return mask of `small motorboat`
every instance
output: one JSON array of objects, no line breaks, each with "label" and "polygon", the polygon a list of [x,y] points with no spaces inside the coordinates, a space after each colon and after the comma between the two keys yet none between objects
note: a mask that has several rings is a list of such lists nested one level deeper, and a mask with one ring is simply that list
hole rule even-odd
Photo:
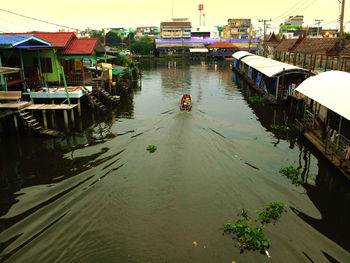
[{"label": "small motorboat", "polygon": [[192,106],[191,103],[191,96],[188,94],[184,94],[182,97],[181,101],[180,108],[182,111],[186,112],[190,111]]}]

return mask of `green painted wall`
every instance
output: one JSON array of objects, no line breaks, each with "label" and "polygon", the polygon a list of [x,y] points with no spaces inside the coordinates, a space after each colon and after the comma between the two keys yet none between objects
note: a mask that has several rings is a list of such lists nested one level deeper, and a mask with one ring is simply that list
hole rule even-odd
[{"label": "green painted wall", "polygon": [[[56,50],[40,50],[39,53],[41,58],[49,58],[51,59],[52,73],[44,73],[42,74],[46,81],[49,82],[60,82],[60,75],[62,74],[61,69],[61,64],[57,57],[56,52]],[[24,66],[27,67],[32,67],[34,66],[34,62],[32,61],[36,60],[37,62],[37,51],[25,51],[23,52],[24,62]],[[42,69],[43,71],[45,67],[45,65],[41,65]]]}]

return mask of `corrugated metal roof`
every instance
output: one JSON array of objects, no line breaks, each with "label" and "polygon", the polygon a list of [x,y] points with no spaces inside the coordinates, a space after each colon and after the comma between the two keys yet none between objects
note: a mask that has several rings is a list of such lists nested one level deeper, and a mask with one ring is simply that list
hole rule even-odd
[{"label": "corrugated metal roof", "polygon": [[314,100],[321,104],[327,108],[337,113],[346,119],[350,120],[350,109],[349,105],[350,97],[350,90],[349,86],[350,80],[350,73],[345,72],[341,71],[328,71],[309,78],[305,80],[297,87],[297,91]]},{"label": "corrugated metal roof", "polygon": [[21,45],[25,45],[27,47],[34,47],[39,45],[42,46],[51,46],[51,43],[39,38],[32,35],[4,35],[0,34],[0,45],[3,46],[9,46],[13,47]]},{"label": "corrugated metal roof", "polygon": [[265,75],[269,77],[275,77],[282,74],[284,70],[287,75],[290,72],[308,72],[308,70],[284,63],[271,59],[259,56],[253,55],[252,56],[248,56],[241,59],[241,61]]},{"label": "corrugated metal roof", "polygon": [[5,33],[5,35],[33,35],[46,41],[50,42],[53,46],[60,47],[66,47],[72,39],[76,38],[75,32],[40,32],[32,31],[34,32],[22,33]]},{"label": "corrugated metal roof", "polygon": [[78,38],[71,40],[69,44],[65,49],[58,52],[57,54],[60,55],[84,54],[88,54],[91,55],[94,51],[99,52],[104,52],[105,50],[103,46],[97,38],[83,38],[77,39]]}]

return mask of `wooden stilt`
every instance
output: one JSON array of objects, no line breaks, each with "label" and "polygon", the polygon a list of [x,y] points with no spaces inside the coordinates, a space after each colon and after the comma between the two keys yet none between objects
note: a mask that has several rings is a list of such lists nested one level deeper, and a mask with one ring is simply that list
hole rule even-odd
[{"label": "wooden stilt", "polygon": [[81,101],[79,97],[78,99],[78,111],[79,119],[81,116]]},{"label": "wooden stilt", "polygon": [[47,129],[48,127],[47,121],[46,110],[42,110],[43,122],[44,128]]},{"label": "wooden stilt", "polygon": [[67,110],[65,110],[63,111],[64,115],[64,121],[66,130],[69,131],[68,119],[68,115]]},{"label": "wooden stilt", "polygon": [[17,116],[15,113],[13,116],[14,120],[14,124],[16,131],[17,133],[18,131],[18,125]]},{"label": "wooden stilt", "polygon": [[75,125],[74,113],[74,109],[72,109],[70,110],[71,116],[71,120],[73,128]]},{"label": "wooden stilt", "polygon": [[52,129],[53,129],[57,128],[55,126],[55,111],[53,110],[51,110],[50,115],[51,115],[50,120],[51,118],[51,125]]}]

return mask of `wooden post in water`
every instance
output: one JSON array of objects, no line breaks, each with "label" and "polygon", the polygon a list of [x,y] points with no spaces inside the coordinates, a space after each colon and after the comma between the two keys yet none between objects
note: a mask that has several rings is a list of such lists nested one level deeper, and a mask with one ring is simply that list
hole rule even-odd
[{"label": "wooden post in water", "polygon": [[14,120],[14,124],[16,131],[17,133],[18,131],[18,125],[17,116],[15,113],[13,116]]},{"label": "wooden post in water", "polygon": [[70,110],[71,116],[71,120],[73,128],[75,125],[74,112],[74,108]]},{"label": "wooden post in water", "polygon": [[[51,119],[51,126],[54,130],[56,128],[55,125],[55,111],[53,110],[50,111]],[[54,99],[51,99],[51,104],[55,104],[55,103]]]},{"label": "wooden post in water", "polygon": [[63,110],[64,116],[64,121],[66,130],[69,131],[68,118],[67,110]]},{"label": "wooden post in water", "polygon": [[42,110],[43,122],[44,128],[47,129],[48,127],[47,121],[46,110]]},{"label": "wooden post in water", "polygon": [[337,149],[339,145],[341,130],[342,126],[342,116],[340,116],[339,124],[338,131],[338,136],[336,145]]},{"label": "wooden post in water", "polygon": [[78,113],[80,119],[81,117],[81,99],[80,98],[76,99],[78,100]]},{"label": "wooden post in water", "polygon": [[283,99],[283,95],[285,83],[285,68],[283,68],[282,77],[282,87],[281,91],[282,95],[281,93],[282,96],[281,96]]},{"label": "wooden post in water", "polygon": [[326,72],[327,71],[328,61],[328,56],[326,56],[326,59],[324,71]]}]

